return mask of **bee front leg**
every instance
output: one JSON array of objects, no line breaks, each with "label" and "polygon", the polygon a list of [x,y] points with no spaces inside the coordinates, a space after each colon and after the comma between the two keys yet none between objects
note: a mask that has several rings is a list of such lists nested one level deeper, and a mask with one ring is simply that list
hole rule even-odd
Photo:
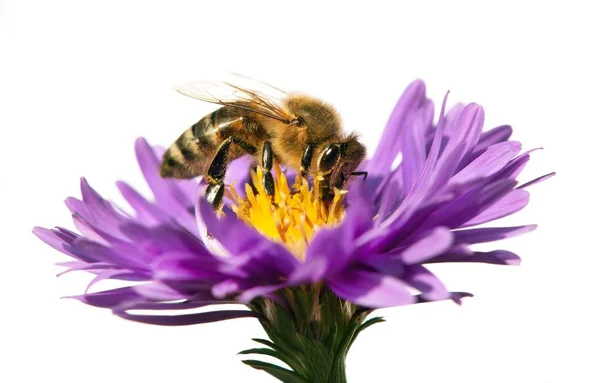
[{"label": "bee front leg", "polygon": [[353,172],[349,175],[354,176],[361,176],[363,177],[363,181],[366,180],[367,176],[368,176],[368,172],[366,171],[355,171],[357,172]]},{"label": "bee front leg", "polygon": [[270,141],[266,141],[263,146],[262,160],[263,176],[262,181],[264,189],[267,195],[272,196],[274,195],[275,191],[274,179],[271,173],[273,162],[273,158],[272,147]]},{"label": "bee front leg", "polygon": [[302,184],[302,180],[308,181],[307,177],[310,170],[310,166],[312,161],[313,155],[313,144],[308,144],[304,151],[301,161],[300,170],[297,175],[296,179],[296,183],[298,187]]}]

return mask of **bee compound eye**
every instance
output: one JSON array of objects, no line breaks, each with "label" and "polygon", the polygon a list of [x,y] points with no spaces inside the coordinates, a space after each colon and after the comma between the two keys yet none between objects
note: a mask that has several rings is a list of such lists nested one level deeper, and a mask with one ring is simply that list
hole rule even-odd
[{"label": "bee compound eye", "polygon": [[341,153],[339,145],[334,144],[330,144],[323,152],[319,160],[318,167],[319,172],[326,172],[331,170],[337,163],[339,159]]}]

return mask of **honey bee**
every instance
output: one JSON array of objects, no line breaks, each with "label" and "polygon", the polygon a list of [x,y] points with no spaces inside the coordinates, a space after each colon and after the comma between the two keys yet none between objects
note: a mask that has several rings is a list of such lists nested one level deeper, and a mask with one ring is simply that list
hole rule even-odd
[{"label": "honey bee", "polygon": [[253,155],[264,172],[262,183],[267,195],[274,195],[274,179],[270,172],[274,162],[299,170],[299,177],[305,178],[311,175],[319,178],[319,197],[325,201],[331,200],[335,188],[341,189],[352,175],[366,176],[366,172],[354,172],[366,155],[365,147],[358,141],[356,134],[343,133],[340,117],[333,107],[316,98],[300,94],[290,94],[261,82],[260,87],[267,90],[256,90],[226,82],[193,82],[174,88],[182,94],[200,100],[221,105],[222,107],[204,117],[183,132],[164,154],[160,170],[160,176],[188,179],[203,175],[208,184],[205,194],[207,200],[216,208],[220,207],[224,193],[224,181],[228,162],[245,154]]}]

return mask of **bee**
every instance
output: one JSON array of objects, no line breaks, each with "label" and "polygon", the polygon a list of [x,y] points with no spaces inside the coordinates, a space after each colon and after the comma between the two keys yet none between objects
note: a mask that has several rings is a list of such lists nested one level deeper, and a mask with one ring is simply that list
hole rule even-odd
[{"label": "bee", "polygon": [[301,94],[290,94],[261,82],[259,90],[240,86],[227,82],[193,82],[174,88],[182,94],[203,101],[220,105],[219,109],[205,116],[182,133],[164,154],[160,170],[161,177],[187,179],[202,176],[208,183],[205,196],[215,209],[221,205],[224,193],[224,181],[228,163],[234,159],[246,154],[256,157],[256,166],[261,165],[264,175],[262,181],[264,189],[268,195],[274,195],[274,179],[270,172],[274,162],[299,170],[299,176],[305,179],[310,175],[318,177],[318,195],[324,202],[332,199],[335,188],[341,189],[351,176],[360,175],[366,176],[366,172],[354,172],[366,156],[366,149],[358,140],[356,134],[343,132],[340,116],[332,106],[316,98]]}]

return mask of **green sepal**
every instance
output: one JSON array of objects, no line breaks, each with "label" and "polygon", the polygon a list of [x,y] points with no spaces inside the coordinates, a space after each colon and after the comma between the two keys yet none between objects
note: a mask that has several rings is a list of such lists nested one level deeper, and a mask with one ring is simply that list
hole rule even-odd
[{"label": "green sepal", "polygon": [[385,319],[382,317],[374,317],[372,318],[367,320],[359,326],[348,346],[349,347],[352,345],[359,334],[366,329],[375,324],[385,322]]},{"label": "green sepal", "polygon": [[[290,370],[262,362],[254,361],[243,361],[256,368],[268,366],[270,374],[284,382],[337,383],[346,383],[345,370],[345,362],[348,351],[359,333],[370,326],[383,320],[379,317],[365,320],[372,311],[366,308],[357,307],[350,303],[339,298],[329,288],[318,284],[283,289],[277,292],[278,298],[274,300],[259,298],[249,304],[250,309],[260,314],[260,322],[270,340],[253,339],[257,342],[270,348],[255,348],[241,352],[242,355],[255,354],[273,357],[284,363]],[[286,374],[293,372],[293,378]]]},{"label": "green sepal", "polygon": [[293,371],[284,368],[268,363],[256,360],[244,360],[243,363],[252,367],[256,369],[264,371],[271,375],[277,379],[284,383],[311,383],[298,375]]}]

